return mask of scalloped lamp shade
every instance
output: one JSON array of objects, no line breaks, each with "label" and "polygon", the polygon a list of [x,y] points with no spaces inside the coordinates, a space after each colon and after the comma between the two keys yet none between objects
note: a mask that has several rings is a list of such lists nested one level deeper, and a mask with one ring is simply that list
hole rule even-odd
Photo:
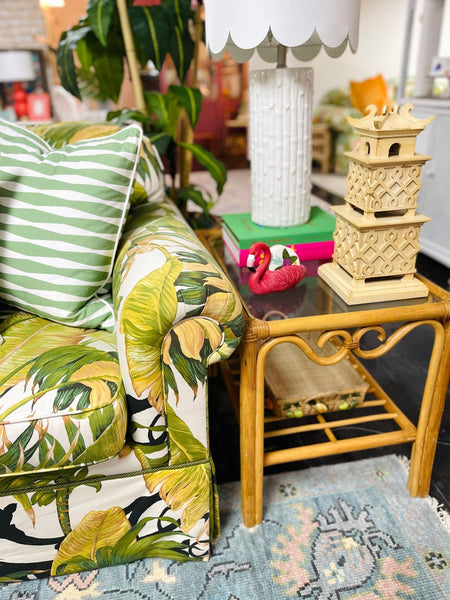
[{"label": "scalloped lamp shade", "polygon": [[339,57],[349,45],[353,53],[358,46],[360,0],[204,0],[206,39],[211,55],[218,61],[226,51],[238,62],[248,61],[256,50],[265,62],[277,62],[279,68],[251,72],[249,92],[250,116],[249,132],[252,181],[252,221],[263,226],[289,226],[302,224],[308,220],[310,209],[311,169],[311,137],[313,90],[313,72],[311,68],[285,68],[286,48],[299,60],[308,61],[315,57],[323,47],[328,55],[334,58]]},{"label": "scalloped lamp shade", "polygon": [[[238,62],[248,61],[256,48],[263,59],[268,62],[277,62],[277,46],[281,44],[290,48],[295,57],[302,61],[308,61],[315,57],[323,46],[328,54],[333,57],[339,57],[345,50],[349,42],[352,52],[356,51],[358,45],[360,0],[205,0],[205,21],[207,42],[213,56],[220,58],[227,49],[231,57]],[[269,31],[274,37],[270,40]]]}]

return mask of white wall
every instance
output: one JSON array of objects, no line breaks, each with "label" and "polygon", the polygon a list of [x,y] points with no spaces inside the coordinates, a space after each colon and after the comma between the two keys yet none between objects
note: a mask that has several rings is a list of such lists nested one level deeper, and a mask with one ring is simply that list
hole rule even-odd
[{"label": "white wall", "polygon": [[[353,55],[349,47],[339,59],[331,59],[322,48],[318,56],[309,63],[299,63],[293,56],[288,56],[288,66],[312,66],[314,70],[314,105],[318,104],[322,96],[329,90],[336,87],[347,89],[350,80],[361,81],[381,73],[387,80],[392,79],[398,80],[400,73],[409,0],[361,0],[360,32],[358,50]],[[268,64],[262,61],[258,56],[254,56],[250,63],[250,69],[259,68],[267,68]]]},{"label": "white wall", "polygon": [[450,56],[450,0],[445,0],[444,4],[443,15],[443,19],[440,39],[439,50],[438,52],[439,56],[446,57]]}]

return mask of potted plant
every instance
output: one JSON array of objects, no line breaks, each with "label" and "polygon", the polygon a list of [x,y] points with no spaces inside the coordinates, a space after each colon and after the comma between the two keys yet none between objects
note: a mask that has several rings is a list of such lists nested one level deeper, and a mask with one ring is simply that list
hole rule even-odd
[{"label": "potted plant", "polygon": [[[198,46],[202,37],[201,6],[203,0],[198,0],[195,10],[191,8],[191,0],[89,0],[86,15],[76,24],[62,34],[56,53],[58,69],[63,87],[78,98],[91,97],[101,101],[111,100],[117,103],[125,74],[124,64],[127,60],[136,98],[136,108],[109,113],[108,118],[120,123],[138,119],[142,124],[145,132],[166,162],[172,179],[171,194],[185,215],[188,200],[193,201],[203,212],[203,226],[207,223],[214,201],[209,193],[189,183],[190,162],[192,155],[207,169],[215,181],[218,195],[222,192],[226,179],[226,170],[223,164],[204,148],[193,143],[193,131],[201,109],[202,97],[196,85]],[[143,68],[150,60],[160,71],[169,56],[172,61],[181,85],[172,85],[165,94],[158,92],[143,92],[139,74],[139,65]],[[175,174],[180,174],[180,186],[175,188]]]}]

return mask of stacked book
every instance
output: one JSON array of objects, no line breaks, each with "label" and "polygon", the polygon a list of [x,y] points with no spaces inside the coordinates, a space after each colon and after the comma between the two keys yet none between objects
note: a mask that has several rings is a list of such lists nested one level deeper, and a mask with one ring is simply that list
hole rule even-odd
[{"label": "stacked book", "polygon": [[239,267],[246,267],[250,246],[256,242],[263,242],[270,246],[278,244],[292,247],[299,257],[300,262],[332,258],[334,246],[333,235],[336,221],[335,217],[318,207],[312,206],[309,221],[301,225],[285,227],[270,227],[258,225],[252,222],[250,213],[222,214],[222,232],[223,242]]}]

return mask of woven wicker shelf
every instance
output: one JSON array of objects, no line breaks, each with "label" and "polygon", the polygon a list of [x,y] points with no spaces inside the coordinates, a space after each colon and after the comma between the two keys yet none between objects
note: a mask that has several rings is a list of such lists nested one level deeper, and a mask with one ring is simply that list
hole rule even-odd
[{"label": "woven wicker shelf", "polygon": [[[416,429],[414,425],[394,403],[360,362],[353,355],[349,359],[359,374],[368,383],[364,400],[353,409],[320,413],[299,419],[286,419],[267,415],[264,420],[266,425],[264,435],[265,440],[287,436],[302,435],[304,444],[279,450],[265,451],[263,462],[264,466],[307,459],[394,444],[413,442],[416,436]],[[350,427],[354,428],[364,424],[365,434],[349,438],[339,438],[340,430]],[[313,440],[308,440],[306,435],[313,432],[323,436],[315,435]],[[387,425],[383,428],[391,431],[379,431],[382,420]]]},{"label": "woven wicker shelf", "polygon": [[[350,410],[339,410],[306,415],[300,418],[289,418],[274,415],[272,410],[266,408],[264,420],[265,425],[264,440],[277,439],[277,447],[283,446],[281,438],[291,436],[302,436],[302,445],[265,451],[263,461],[264,466],[313,458],[387,445],[411,442],[416,438],[416,429],[414,425],[394,403],[358,359],[351,355],[347,359],[365,384],[365,398]],[[236,416],[239,420],[239,390],[240,380],[239,357],[234,355],[230,360],[220,362],[220,370],[231,399]],[[362,424],[367,431],[357,437],[339,439],[339,430],[348,427],[356,427]],[[391,431],[377,432],[381,421],[385,422]],[[322,389],[329,393],[329,386],[326,382]],[[314,440],[308,440],[306,435],[314,433]],[[297,385],[301,388],[302,380],[299,376]],[[322,434],[322,439],[316,434]],[[315,387],[319,391],[321,387]]]},{"label": "woven wicker shelf", "polygon": [[[359,405],[363,402],[368,386],[367,382],[350,359],[346,357],[337,364],[327,365],[320,365],[309,359],[299,347],[291,343],[282,343],[271,349],[266,358],[264,375],[267,393],[266,403],[276,416],[288,418],[293,416],[300,417],[313,414],[353,408]],[[316,344],[318,332],[310,332],[302,335],[302,339],[312,342],[317,353],[323,356],[335,354],[337,348],[331,341],[327,341],[321,349]]]}]

